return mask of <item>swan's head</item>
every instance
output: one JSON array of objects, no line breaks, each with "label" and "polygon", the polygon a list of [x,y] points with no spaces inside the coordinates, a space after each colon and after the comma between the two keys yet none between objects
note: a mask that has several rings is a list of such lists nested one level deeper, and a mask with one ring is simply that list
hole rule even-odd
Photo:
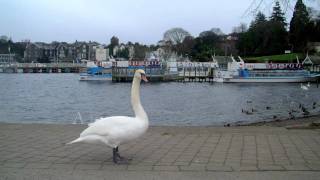
[{"label": "swan's head", "polygon": [[145,71],[141,69],[139,69],[135,71],[134,78],[138,78],[140,81],[142,78],[143,81],[148,82],[147,78],[146,77]]}]

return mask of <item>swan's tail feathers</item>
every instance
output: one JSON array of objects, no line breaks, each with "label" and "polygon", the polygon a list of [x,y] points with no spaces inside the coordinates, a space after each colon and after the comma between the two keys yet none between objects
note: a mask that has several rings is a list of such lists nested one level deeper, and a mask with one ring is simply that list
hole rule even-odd
[{"label": "swan's tail feathers", "polygon": [[65,144],[68,145],[79,142],[83,141],[83,138],[80,137],[68,143]]}]

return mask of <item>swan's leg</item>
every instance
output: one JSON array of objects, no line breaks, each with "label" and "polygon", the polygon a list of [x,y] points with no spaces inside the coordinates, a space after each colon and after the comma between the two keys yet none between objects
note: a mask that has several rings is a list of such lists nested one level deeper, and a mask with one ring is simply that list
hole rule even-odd
[{"label": "swan's leg", "polygon": [[113,162],[115,163],[119,162],[117,160],[117,149],[115,148],[113,148]]},{"label": "swan's leg", "polygon": [[117,147],[115,148],[114,149],[115,154],[114,158],[115,158],[114,162],[119,164],[123,164],[121,163],[125,164],[130,163],[128,162],[132,159],[122,157],[121,155],[120,157],[119,148]]},{"label": "swan's leg", "polygon": [[116,156],[121,160],[125,159],[124,158],[120,156],[119,151],[118,145],[115,149],[116,153]]}]

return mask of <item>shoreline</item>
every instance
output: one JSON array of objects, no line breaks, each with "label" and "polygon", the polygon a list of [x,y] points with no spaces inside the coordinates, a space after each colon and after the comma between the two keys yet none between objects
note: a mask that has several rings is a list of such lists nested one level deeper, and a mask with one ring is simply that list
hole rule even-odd
[{"label": "shoreline", "polygon": [[[280,119],[268,120],[264,120],[257,122],[253,122],[231,123],[227,123],[219,125],[188,125],[184,126],[174,125],[152,125],[149,127],[239,127],[252,126],[256,127],[263,126],[277,127],[292,128],[301,128],[316,129],[320,128],[320,113],[319,115],[315,115],[303,117],[301,117],[293,119]],[[65,126],[74,125],[87,126],[87,124],[61,123],[39,122],[31,122],[27,123],[23,122],[14,122],[2,121],[0,124],[16,124],[37,125],[67,125]]]},{"label": "shoreline", "polygon": [[278,119],[267,121],[255,122],[244,124],[240,124],[234,126],[263,126],[280,127],[284,127],[288,129],[316,129],[320,128],[320,115],[311,115],[313,116],[301,117],[293,119]]}]

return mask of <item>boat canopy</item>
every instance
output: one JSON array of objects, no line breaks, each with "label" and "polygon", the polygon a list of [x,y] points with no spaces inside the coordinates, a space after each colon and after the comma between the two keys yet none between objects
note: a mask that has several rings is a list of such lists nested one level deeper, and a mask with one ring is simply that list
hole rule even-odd
[{"label": "boat canopy", "polygon": [[90,67],[92,68],[88,68],[87,71],[88,74],[96,74],[103,71],[104,68],[102,67]]}]

